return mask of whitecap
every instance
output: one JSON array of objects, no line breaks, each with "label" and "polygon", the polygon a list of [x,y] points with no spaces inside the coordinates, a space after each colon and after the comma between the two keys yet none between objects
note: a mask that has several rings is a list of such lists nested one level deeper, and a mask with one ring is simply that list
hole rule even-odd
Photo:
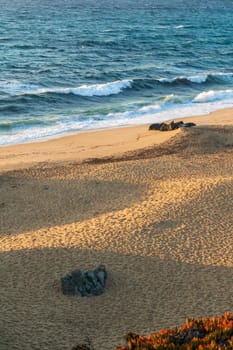
[{"label": "whitecap", "polygon": [[118,81],[110,82],[101,84],[85,85],[73,88],[62,88],[43,90],[39,90],[39,93],[44,93],[49,92],[65,94],[72,94],[76,95],[89,97],[94,96],[107,96],[115,94],[117,94],[123,91],[123,89],[130,88],[133,81],[129,80],[120,80]]},{"label": "whitecap", "polygon": [[204,75],[197,75],[188,77],[187,80],[188,80],[194,83],[203,83],[207,81],[208,75],[206,74],[202,74]]},{"label": "whitecap", "polygon": [[175,78],[158,78],[157,80],[162,83],[171,83],[175,81]]},{"label": "whitecap", "polygon": [[231,99],[233,98],[233,90],[231,89],[227,89],[229,90],[223,90],[215,91],[213,90],[205,91],[199,94],[194,98],[194,102],[199,102],[204,103],[209,102],[226,100]]},{"label": "whitecap", "polygon": [[232,82],[233,80],[233,72],[225,72],[227,73],[221,72],[211,72],[213,73],[209,73],[209,74],[211,77],[220,79],[227,82]]},{"label": "whitecap", "polygon": [[76,95],[89,97],[94,96],[107,96],[120,93],[125,89],[131,87],[132,81],[130,80],[119,80],[117,81],[99,84],[83,85],[76,87],[68,87],[46,88],[42,88],[32,84],[28,84],[22,83],[18,81],[6,81],[0,82],[0,90],[1,90],[12,95],[26,95],[31,94],[36,95],[49,93],[68,94],[72,94]]},{"label": "whitecap", "polygon": [[199,74],[187,76],[176,76],[172,78],[158,78],[157,80],[162,83],[172,83],[182,81],[190,81],[190,82],[199,84],[204,83],[206,82],[208,78],[216,78],[223,81],[228,82],[232,82],[233,80],[233,72],[204,72]]},{"label": "whitecap", "polygon": [[177,76],[173,78],[158,78],[157,80],[162,83],[172,83],[180,81],[189,81],[193,83],[197,83],[200,84],[206,82],[207,78],[208,78],[208,74],[198,74],[200,75],[186,76]]}]

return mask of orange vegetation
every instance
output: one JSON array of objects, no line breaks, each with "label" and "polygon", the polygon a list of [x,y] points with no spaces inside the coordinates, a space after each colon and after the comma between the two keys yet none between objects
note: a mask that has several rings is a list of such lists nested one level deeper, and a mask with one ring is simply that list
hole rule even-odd
[{"label": "orange vegetation", "polygon": [[233,314],[229,313],[225,313],[222,317],[205,318],[195,319],[187,319],[185,324],[178,328],[162,330],[156,333],[145,336],[140,336],[133,333],[126,334],[126,338],[128,345],[117,347],[117,350],[161,350],[165,349],[184,350],[200,350],[209,349],[214,350],[233,349]]}]

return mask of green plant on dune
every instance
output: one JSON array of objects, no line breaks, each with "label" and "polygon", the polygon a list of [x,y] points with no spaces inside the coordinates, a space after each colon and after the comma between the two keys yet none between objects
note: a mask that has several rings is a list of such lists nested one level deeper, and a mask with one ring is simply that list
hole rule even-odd
[{"label": "green plant on dune", "polygon": [[115,350],[163,350],[167,349],[178,350],[228,350],[233,349],[233,314],[229,313],[225,313],[223,316],[219,317],[192,319],[187,319],[185,324],[180,326],[179,328],[165,329],[147,336],[142,336],[131,332],[126,335],[125,339],[128,345],[119,347]]}]

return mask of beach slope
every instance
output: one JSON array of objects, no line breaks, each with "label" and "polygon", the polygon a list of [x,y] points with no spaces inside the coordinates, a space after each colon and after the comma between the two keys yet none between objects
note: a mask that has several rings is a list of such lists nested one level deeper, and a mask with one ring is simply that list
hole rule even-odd
[{"label": "beach slope", "polygon": [[[233,286],[233,166],[233,110],[222,110],[203,117],[190,118],[199,125],[193,128],[165,133],[148,130],[148,126],[144,126],[80,134],[49,141],[1,148],[0,165],[0,261],[1,276],[0,311],[0,349],[16,349],[71,350],[73,346],[90,340],[96,350],[110,350],[123,343],[123,335],[129,331],[145,334],[184,323],[185,316],[196,317],[219,315],[233,310],[232,290]],[[108,272],[106,291],[100,296],[91,298],[69,297],[62,294],[60,287],[60,278],[76,268],[91,269],[100,264],[104,264]]]}]

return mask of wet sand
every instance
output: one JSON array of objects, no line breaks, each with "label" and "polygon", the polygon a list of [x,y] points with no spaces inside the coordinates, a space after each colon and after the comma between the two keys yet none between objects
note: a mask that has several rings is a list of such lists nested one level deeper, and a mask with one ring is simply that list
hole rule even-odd
[{"label": "wet sand", "polygon": [[[144,334],[183,323],[186,316],[194,317],[218,315],[233,309],[233,110],[229,109],[213,113],[207,116],[189,118],[199,125],[194,128],[164,133],[148,130],[148,126],[99,131],[71,136],[44,142],[0,148],[0,273],[1,279],[0,302],[1,307],[0,326],[1,331],[0,349],[21,349],[67,350],[89,338],[96,350],[110,350],[123,343],[123,335],[130,330]],[[62,294],[60,288],[60,278],[75,268],[92,269],[101,263],[105,264],[108,272],[106,291],[100,296],[91,298],[69,297]]]}]

